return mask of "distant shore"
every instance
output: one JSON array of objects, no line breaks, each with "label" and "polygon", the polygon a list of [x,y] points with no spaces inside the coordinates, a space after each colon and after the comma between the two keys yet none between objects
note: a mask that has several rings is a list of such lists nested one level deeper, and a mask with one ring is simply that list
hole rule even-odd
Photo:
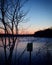
[{"label": "distant shore", "polygon": [[37,37],[41,37],[52,38],[52,29],[44,29],[46,30],[41,30],[34,33],[34,36]]},{"label": "distant shore", "polygon": [[52,38],[52,29],[44,29],[46,30],[41,30],[36,32],[33,34],[0,34],[0,37],[41,37],[48,38]]}]

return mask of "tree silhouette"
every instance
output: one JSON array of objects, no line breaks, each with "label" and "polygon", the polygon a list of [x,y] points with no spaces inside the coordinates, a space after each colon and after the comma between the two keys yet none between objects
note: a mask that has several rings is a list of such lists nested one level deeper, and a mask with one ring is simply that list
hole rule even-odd
[{"label": "tree silhouette", "polygon": [[[0,26],[0,29],[4,30],[4,32],[5,34],[12,34],[13,35],[13,34],[18,34],[18,26],[20,22],[22,22],[23,21],[25,16],[26,16],[27,12],[25,14],[24,11],[22,10],[22,8],[24,5],[28,0],[24,0],[23,2],[22,0],[0,0],[0,22],[2,24],[2,26]],[[9,64],[9,65],[11,65],[11,61],[12,61],[12,54],[13,54],[13,50],[14,50],[15,44],[17,39],[16,37],[14,38],[13,36],[12,38],[8,38],[8,45],[7,45],[7,38],[5,37],[5,39],[3,40],[3,38],[1,38],[2,39],[2,44],[3,44],[4,52],[5,52],[5,65]],[[9,51],[10,52],[8,58],[7,58],[7,53],[6,53],[7,51],[6,50],[7,48],[9,48]],[[12,40],[12,45],[11,45],[11,40]],[[6,40],[4,41],[4,40]]]}]

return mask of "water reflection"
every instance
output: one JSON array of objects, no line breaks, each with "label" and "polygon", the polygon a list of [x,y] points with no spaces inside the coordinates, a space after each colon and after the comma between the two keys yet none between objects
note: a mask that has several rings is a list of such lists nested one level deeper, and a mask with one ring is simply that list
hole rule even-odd
[{"label": "water reflection", "polygon": [[[51,65],[52,61],[52,38],[36,38],[30,37],[32,38],[28,37],[24,38],[26,37],[22,38],[17,38],[17,40],[15,44],[15,45],[12,56],[12,60],[11,63],[12,61],[11,65],[29,65],[29,59],[30,61],[29,57],[30,55],[28,51],[27,50],[27,43],[28,43],[32,42],[33,44],[33,51],[31,53],[31,65],[47,65],[45,64],[50,65]],[[3,43],[0,37],[0,65],[4,65],[5,63],[5,57],[3,45],[5,42],[4,41],[4,37],[3,39]],[[6,49],[7,59],[8,59],[10,53],[10,49],[8,45],[7,47]],[[7,45],[9,44],[9,40],[8,37],[6,42],[7,44],[5,45]],[[12,39],[10,39],[10,46],[12,45]]]}]

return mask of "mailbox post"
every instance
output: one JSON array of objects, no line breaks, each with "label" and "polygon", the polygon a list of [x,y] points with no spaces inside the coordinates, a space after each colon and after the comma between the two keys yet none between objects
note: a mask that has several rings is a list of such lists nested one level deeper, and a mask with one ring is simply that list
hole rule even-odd
[{"label": "mailbox post", "polygon": [[32,43],[28,43],[27,46],[27,50],[30,54],[29,59],[29,65],[31,65],[31,53],[33,50],[33,44]]}]

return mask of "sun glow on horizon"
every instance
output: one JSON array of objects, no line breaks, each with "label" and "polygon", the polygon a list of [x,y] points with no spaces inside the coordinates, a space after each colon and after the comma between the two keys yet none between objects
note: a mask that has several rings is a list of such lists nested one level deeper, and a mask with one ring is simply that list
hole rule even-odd
[{"label": "sun glow on horizon", "polygon": [[[36,28],[33,27],[27,30],[20,30],[19,29],[18,34],[33,34],[37,31],[46,29],[50,28],[48,29],[52,29],[52,27],[42,27],[38,28],[34,27]],[[4,34],[4,30],[0,29],[0,34]],[[16,34],[16,31],[14,29],[14,34]]]}]

